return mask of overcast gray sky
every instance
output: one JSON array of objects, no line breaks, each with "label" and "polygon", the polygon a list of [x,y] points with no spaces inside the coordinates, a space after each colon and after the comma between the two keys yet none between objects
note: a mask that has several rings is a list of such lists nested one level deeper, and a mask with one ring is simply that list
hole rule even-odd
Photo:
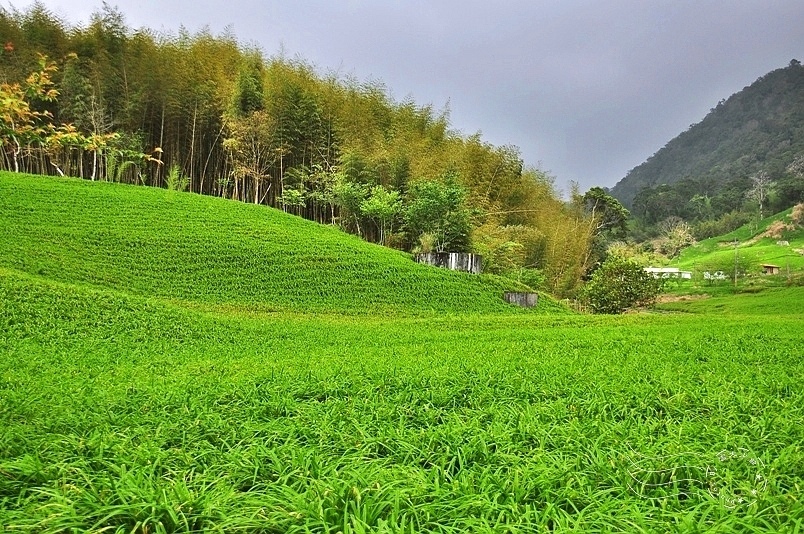
[{"label": "overcast gray sky", "polygon": [[[228,26],[243,44],[257,44],[269,57],[283,50],[287,56],[300,56],[324,73],[335,71],[361,80],[382,80],[397,100],[411,96],[418,104],[431,104],[438,110],[449,104],[452,127],[467,135],[480,131],[488,143],[518,145],[526,163],[549,171],[563,190],[571,179],[580,183],[583,189],[596,185],[611,186],[691,124],[699,121],[720,101],[794,58],[804,61],[804,0],[340,0],[108,0],[109,5],[119,7],[130,27],[175,32],[181,25],[193,32],[206,26],[216,35]],[[44,0],[46,6],[72,24],[85,24],[102,3],[83,0]],[[4,0],[3,4],[25,9],[31,2]]]}]

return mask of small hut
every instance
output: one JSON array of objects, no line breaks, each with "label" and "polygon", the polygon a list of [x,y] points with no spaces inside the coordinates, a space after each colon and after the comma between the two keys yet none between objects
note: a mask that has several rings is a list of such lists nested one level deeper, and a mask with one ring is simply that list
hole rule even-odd
[{"label": "small hut", "polygon": [[763,274],[767,274],[774,275],[780,274],[780,266],[775,265],[771,264],[762,264]]}]

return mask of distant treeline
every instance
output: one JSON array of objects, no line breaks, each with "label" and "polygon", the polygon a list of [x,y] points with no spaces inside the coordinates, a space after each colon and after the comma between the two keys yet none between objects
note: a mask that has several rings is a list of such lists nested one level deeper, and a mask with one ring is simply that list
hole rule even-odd
[{"label": "distant treeline", "polygon": [[477,135],[466,136],[451,129],[447,110],[406,100],[395,101],[381,82],[367,82],[333,74],[323,74],[300,58],[267,57],[258,49],[241,45],[233,34],[213,35],[207,30],[169,34],[127,27],[123,14],[104,3],[86,25],[70,26],[39,2],[24,11],[0,8],[0,82],[3,90],[1,168],[172,188],[272,206],[322,223],[336,224],[369,240],[407,250],[471,250],[483,254],[489,271],[519,278],[558,294],[572,294],[594,260],[590,248],[597,226],[577,191],[570,202],[562,201],[548,174],[525,166],[516,146],[492,146]]}]

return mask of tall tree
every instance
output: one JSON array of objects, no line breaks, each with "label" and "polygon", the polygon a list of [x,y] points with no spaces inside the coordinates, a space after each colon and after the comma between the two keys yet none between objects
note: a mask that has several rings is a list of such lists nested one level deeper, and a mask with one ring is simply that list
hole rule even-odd
[{"label": "tall tree", "polygon": [[394,225],[402,211],[402,204],[399,192],[395,191],[390,191],[381,185],[377,185],[372,187],[367,198],[361,202],[360,209],[363,214],[374,222],[378,230],[378,242],[383,245],[387,244],[387,239],[389,234],[393,233]]},{"label": "tall tree", "polygon": [[[278,150],[274,143],[275,125],[270,116],[263,111],[255,111],[242,118],[229,121],[229,137],[224,141],[224,145],[229,151],[231,156],[234,179],[233,198],[245,200],[247,187],[251,187],[252,199],[255,204],[262,203],[261,191],[265,188],[264,195],[270,192],[275,183],[271,181],[271,173],[276,163]],[[281,190],[277,195],[282,195]]]},{"label": "tall tree", "polygon": [[262,57],[255,51],[245,57],[243,63],[238,72],[232,108],[233,115],[237,118],[247,117],[253,113],[258,111],[262,111],[265,107],[264,97],[263,68],[264,63]]},{"label": "tall tree", "polygon": [[605,191],[600,187],[593,187],[584,194],[582,199],[585,211],[593,222],[595,233],[599,235],[603,233],[608,233],[614,237],[623,237],[626,231],[626,223],[629,216],[628,210],[616,199]]},{"label": "tall tree", "polygon": [[404,212],[405,229],[410,241],[417,245],[425,234],[428,239],[432,239],[436,252],[467,252],[470,248],[470,215],[465,203],[466,190],[458,184],[454,174],[449,173],[441,180],[432,180],[417,182],[411,186],[408,203]]},{"label": "tall tree", "polygon": [[54,101],[58,93],[53,86],[51,76],[57,67],[43,56],[40,58],[39,69],[27,77],[24,84],[0,84],[0,137],[6,158],[9,159],[14,171],[26,170],[30,172],[48,172],[40,166],[38,168],[31,166],[22,169],[23,158],[31,159],[37,149],[41,150],[45,145],[49,136],[55,131],[52,121],[52,114],[48,111],[37,110],[37,103]]},{"label": "tall tree", "polygon": [[751,189],[745,194],[748,198],[758,202],[759,217],[760,219],[764,218],[764,209],[773,184],[772,180],[767,172],[763,170],[759,172],[751,177]]}]

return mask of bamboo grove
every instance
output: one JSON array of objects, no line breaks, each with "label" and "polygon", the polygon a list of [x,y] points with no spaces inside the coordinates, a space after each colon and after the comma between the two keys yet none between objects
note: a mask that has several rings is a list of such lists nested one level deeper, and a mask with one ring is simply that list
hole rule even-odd
[{"label": "bamboo grove", "polygon": [[104,3],[85,26],[70,26],[38,2],[26,10],[0,8],[0,115],[3,151],[0,169],[41,174],[61,174],[91,179],[179,189],[275,207],[323,224],[335,224],[368,240],[406,250],[473,250],[484,255],[488,271],[518,278],[559,295],[573,294],[588,267],[595,226],[576,193],[570,202],[561,201],[548,174],[524,165],[516,146],[491,146],[478,134],[466,136],[450,128],[448,112],[409,100],[395,101],[383,83],[321,72],[303,60],[265,56],[260,50],[241,45],[231,32],[213,36],[209,30],[168,34],[128,27],[122,13]]}]

